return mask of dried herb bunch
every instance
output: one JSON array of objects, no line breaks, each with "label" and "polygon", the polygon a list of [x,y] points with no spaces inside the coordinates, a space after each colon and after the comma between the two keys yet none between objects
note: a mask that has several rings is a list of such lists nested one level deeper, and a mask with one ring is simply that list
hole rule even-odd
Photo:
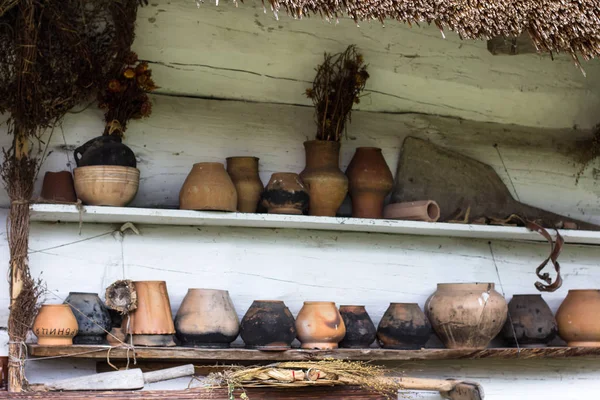
[{"label": "dried herb bunch", "polygon": [[106,128],[103,135],[113,134],[122,136],[126,129],[129,119],[139,119],[148,117],[152,111],[152,105],[147,93],[152,91],[157,88],[152,78],[152,73],[148,66],[148,62],[140,62],[136,53],[130,52],[125,59],[125,64],[118,73],[117,77],[110,80],[106,85],[105,89],[98,94],[99,107],[105,111]]},{"label": "dried herb bunch", "polygon": [[317,126],[317,140],[340,141],[346,122],[351,120],[351,111],[353,104],[360,102],[360,94],[364,88],[369,75],[362,55],[358,53],[354,45],[350,45],[344,52],[333,55],[325,53],[324,62],[316,68],[317,73],[312,88],[306,89],[306,96],[313,101],[315,108],[315,119]]}]

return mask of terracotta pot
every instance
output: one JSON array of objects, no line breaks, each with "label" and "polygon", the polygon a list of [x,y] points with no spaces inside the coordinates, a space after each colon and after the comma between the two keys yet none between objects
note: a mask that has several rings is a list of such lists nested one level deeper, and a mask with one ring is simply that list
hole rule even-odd
[{"label": "terracotta pot", "polygon": [[344,200],[348,190],[348,179],[339,168],[339,161],[340,143],[333,141],[312,140],[304,143],[306,158],[306,164],[305,168],[300,175],[308,190],[310,197],[309,214],[316,216],[334,216]]},{"label": "terracotta pot", "polygon": [[339,347],[346,348],[368,348],[374,342],[376,335],[376,329],[373,322],[367,312],[364,306],[358,305],[343,305],[338,308],[346,329],[346,333],[344,339],[339,343]]},{"label": "terracotta pot", "polygon": [[143,346],[176,346],[173,337],[175,330],[166,283],[163,281],[135,281],[134,284],[137,295],[137,307],[123,322],[123,327],[128,327],[128,334],[133,334],[133,344]]},{"label": "terracotta pot", "polygon": [[75,193],[73,177],[70,171],[62,171],[58,172],[46,172],[43,182],[41,194],[40,196],[43,200],[53,202],[60,202],[73,203],[77,202],[77,197]]},{"label": "terracotta pot", "polygon": [[109,345],[114,346],[119,346],[125,343],[129,343],[127,341],[127,336],[125,332],[124,331],[125,328],[121,327],[113,327],[110,332],[106,339]]},{"label": "terracotta pot", "polygon": [[512,346],[529,347],[544,347],[556,337],[558,329],[556,320],[549,306],[543,299],[541,295],[514,295],[508,305],[508,310],[509,316],[502,330],[502,334],[507,343]]},{"label": "terracotta pot", "polygon": [[258,300],[253,302],[241,321],[240,332],[242,338],[248,348],[253,348],[261,350],[286,350],[290,348],[293,341],[296,337],[295,319],[283,301],[276,301]]},{"label": "terracotta pot", "polygon": [[74,169],[74,179],[75,189],[77,196],[85,204],[97,206],[114,206],[121,207],[126,205],[132,201],[137,193],[139,185],[140,172],[137,168],[118,166],[87,166]]},{"label": "terracotta pot", "polygon": [[301,347],[305,349],[333,349],[338,348],[338,344],[344,337],[346,333],[346,328],[339,312],[334,302],[317,302],[307,301],[303,306],[296,318],[296,327],[298,338],[301,343]]},{"label": "terracotta pot", "polygon": [[393,176],[381,152],[381,148],[367,147],[358,147],[346,171],[349,182],[349,191],[352,202],[352,216],[358,218],[368,218],[379,219],[383,217],[383,211],[384,201],[386,197],[390,192],[393,186]]},{"label": "terracotta pot", "polygon": [[384,348],[395,349],[419,349],[423,348],[431,336],[432,330],[430,322],[417,303],[391,303],[383,316],[379,324],[377,331],[377,336],[380,346]]},{"label": "terracotta pot", "polygon": [[274,173],[271,178],[262,196],[262,205],[267,209],[268,213],[281,214],[289,214],[300,215],[304,213],[309,204],[309,195],[303,183],[298,174],[292,173]]},{"label": "terracotta pot", "polygon": [[236,211],[237,207],[237,194],[236,189],[231,179],[225,170],[223,164],[219,163],[206,162],[194,164],[181,189],[179,200],[181,209],[194,210]]},{"label": "terracotta pot", "polygon": [[422,201],[396,203],[387,205],[384,209],[384,218],[388,219],[407,220],[431,222],[436,222],[440,217],[440,209],[438,204],[432,200],[424,200]]},{"label": "terracotta pot", "polygon": [[437,291],[429,297],[425,305],[425,312],[436,333],[447,348],[454,349],[485,349],[489,343],[501,330],[507,318],[507,304],[504,298],[496,291],[494,283],[446,283],[437,285]]},{"label": "terracotta pot", "polygon": [[600,347],[600,290],[569,290],[568,295],[562,303],[557,312],[556,317],[560,337],[567,342],[568,346],[573,347]]},{"label": "terracotta pot", "polygon": [[227,171],[233,182],[237,193],[237,211],[247,213],[255,213],[257,209],[264,187],[258,173],[259,158],[254,157],[231,157],[227,159]]},{"label": "terracotta pot", "polygon": [[77,321],[70,307],[65,304],[43,304],[40,309],[33,325],[32,331],[38,338],[38,344],[44,346],[67,346],[73,344],[73,337],[77,336],[78,330]]},{"label": "terracotta pot", "polygon": [[74,153],[75,160],[78,167],[107,165],[129,167],[136,168],[136,160],[135,155],[129,147],[122,143],[121,137],[113,135],[103,135],[90,140],[75,150]]},{"label": "terracotta pot", "polygon": [[210,348],[227,348],[237,338],[239,331],[239,322],[237,314],[228,292],[224,290],[202,289],[189,289],[176,315],[175,322],[178,338],[184,346]]},{"label": "terracotta pot", "polygon": [[71,308],[77,320],[78,326],[78,333],[73,340],[73,344],[84,344],[97,345],[106,344],[106,340],[107,332],[111,330],[111,318],[106,307],[96,293],[86,293],[70,292],[65,301]]}]

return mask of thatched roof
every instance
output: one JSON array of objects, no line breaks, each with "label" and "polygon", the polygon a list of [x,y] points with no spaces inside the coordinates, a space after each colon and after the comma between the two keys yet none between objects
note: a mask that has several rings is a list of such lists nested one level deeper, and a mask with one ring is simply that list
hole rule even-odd
[{"label": "thatched roof", "polygon": [[578,53],[586,59],[600,57],[600,0],[268,0],[275,12],[282,10],[296,17],[315,15],[334,20],[348,16],[358,22],[362,21],[391,19],[410,24],[428,23],[437,25],[441,30],[448,29],[455,32],[463,39],[488,39],[499,36],[512,37],[518,36],[523,32],[529,32],[539,51],[566,52],[576,57]]}]

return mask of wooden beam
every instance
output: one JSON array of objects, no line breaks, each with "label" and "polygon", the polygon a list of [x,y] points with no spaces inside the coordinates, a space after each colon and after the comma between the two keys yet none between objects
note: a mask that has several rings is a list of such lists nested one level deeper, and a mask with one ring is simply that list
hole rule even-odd
[{"label": "wooden beam", "polygon": [[537,48],[526,31],[517,37],[496,37],[487,41],[487,49],[494,55],[509,55],[530,54],[534,54],[538,53]]}]

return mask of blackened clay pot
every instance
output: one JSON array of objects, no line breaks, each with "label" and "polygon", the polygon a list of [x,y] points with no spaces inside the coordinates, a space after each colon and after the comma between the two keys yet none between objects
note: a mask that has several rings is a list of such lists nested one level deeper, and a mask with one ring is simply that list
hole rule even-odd
[{"label": "blackened clay pot", "polygon": [[292,173],[274,173],[266,187],[262,195],[262,206],[267,209],[268,213],[277,214],[285,214],[300,215],[304,213],[309,204],[309,195],[303,183],[298,174]]},{"label": "blackened clay pot", "polygon": [[107,165],[118,166],[131,167],[135,168],[137,163],[134,152],[129,147],[122,143],[122,138],[114,135],[104,135],[92,139],[76,149],[74,152],[75,161],[78,167],[89,166]]},{"label": "blackened clay pot", "polygon": [[112,329],[111,319],[108,310],[96,293],[90,293],[70,292],[65,301],[71,308],[78,324],[78,333],[73,340],[73,344],[82,344],[99,345],[108,343],[106,342],[107,333]]},{"label": "blackened clay pot", "polygon": [[546,347],[548,343],[556,337],[558,330],[557,323],[551,310],[547,303],[543,300],[542,295],[514,295],[508,305],[508,310],[509,316],[502,330],[502,335],[509,346],[531,347]]},{"label": "blackened clay pot", "polygon": [[283,301],[268,301],[258,300],[253,302],[241,321],[240,332],[242,338],[248,348],[253,348],[261,350],[271,350],[276,351],[289,349],[293,341],[296,337],[295,320],[293,316]]},{"label": "blackened clay pot", "polygon": [[341,305],[339,311],[346,328],[346,334],[343,340],[339,343],[339,347],[346,348],[368,348],[374,341],[376,337],[376,329],[373,322],[367,312],[364,306],[358,305]]},{"label": "blackened clay pot", "polygon": [[389,307],[380,321],[377,332],[378,341],[381,347],[391,349],[419,349],[425,346],[432,332],[432,328],[428,319],[420,308],[418,304],[412,303],[390,303]]},{"label": "blackened clay pot", "polygon": [[240,329],[238,317],[228,291],[208,289],[189,289],[175,317],[175,326],[178,338],[183,346],[207,348],[227,348],[237,337]]}]

